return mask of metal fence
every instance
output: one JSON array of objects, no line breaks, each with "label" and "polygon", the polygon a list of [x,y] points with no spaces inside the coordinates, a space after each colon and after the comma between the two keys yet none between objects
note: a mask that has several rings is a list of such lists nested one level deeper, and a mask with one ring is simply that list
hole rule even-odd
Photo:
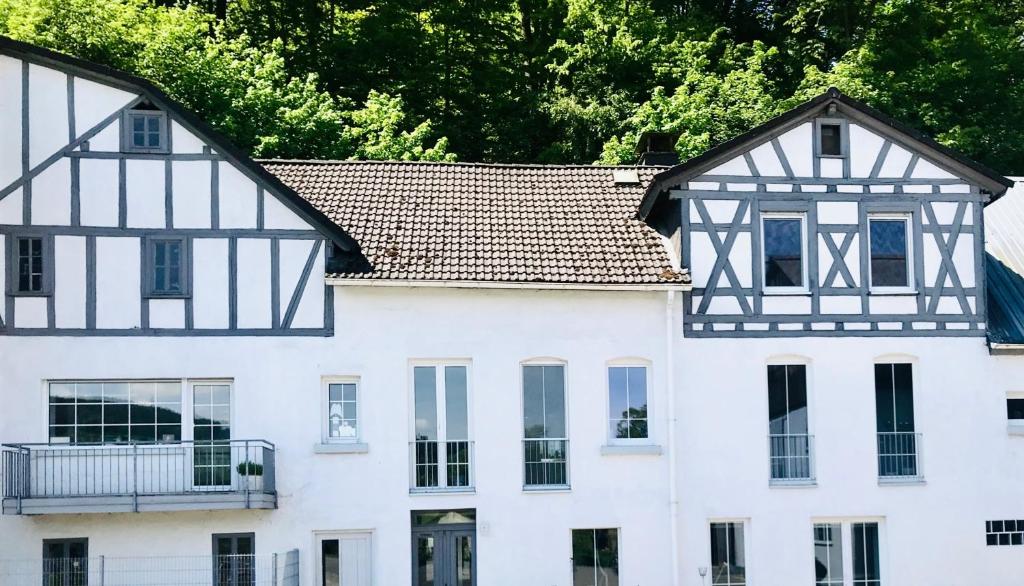
[{"label": "metal fence", "polygon": [[261,439],[206,442],[185,441],[170,443],[132,443],[112,445],[11,444],[4,444],[0,453],[3,496],[7,498],[27,498],[187,494],[199,492],[244,492],[273,494],[276,488],[274,445]]},{"label": "metal fence", "polygon": [[474,442],[465,440],[441,442],[430,440],[418,440],[410,443],[411,461],[411,487],[415,490],[450,489],[467,489],[474,487]]},{"label": "metal fence", "polygon": [[881,432],[877,434],[878,450],[879,477],[896,479],[903,478],[918,478],[922,476],[921,465],[921,434],[914,432]]},{"label": "metal fence", "polygon": [[769,436],[771,480],[780,482],[793,481],[810,481],[815,479],[814,464],[813,436],[808,434],[773,434]]},{"label": "metal fence", "polygon": [[174,557],[107,557],[39,559],[29,560],[0,560],[0,584],[7,586],[123,586],[298,586],[298,550],[293,550],[283,554]]},{"label": "metal fence", "polygon": [[524,439],[523,443],[524,447],[524,486],[529,487],[560,487],[569,485],[568,462],[568,439]]}]

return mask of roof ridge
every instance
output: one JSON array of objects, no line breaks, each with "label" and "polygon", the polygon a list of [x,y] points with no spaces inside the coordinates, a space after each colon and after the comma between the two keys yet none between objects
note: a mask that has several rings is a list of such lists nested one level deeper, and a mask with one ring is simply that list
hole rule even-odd
[{"label": "roof ridge", "polygon": [[511,163],[504,163],[429,161],[386,160],[296,159],[269,158],[264,159],[257,158],[256,161],[261,164],[327,165],[382,165],[387,164],[396,165],[435,166],[505,168],[554,169],[585,169],[589,170],[644,169],[667,169],[669,166],[653,165],[604,165],[570,164]]}]

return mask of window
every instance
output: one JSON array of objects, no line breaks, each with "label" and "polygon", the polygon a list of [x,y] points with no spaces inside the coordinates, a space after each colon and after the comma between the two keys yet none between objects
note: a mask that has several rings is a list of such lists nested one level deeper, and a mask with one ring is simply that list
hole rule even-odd
[{"label": "window", "polygon": [[44,263],[46,258],[44,247],[44,239],[40,237],[20,237],[15,239],[15,264],[17,273],[13,292],[25,294],[44,294],[48,288]]},{"label": "window", "polygon": [[871,217],[869,221],[870,263],[870,284],[873,289],[884,288],[911,288],[907,233],[910,220],[906,217]]},{"label": "window", "polygon": [[573,586],[619,586],[618,541],[618,529],[584,529],[582,530],[572,530],[572,548]]},{"label": "window", "polygon": [[49,442],[54,443],[121,443],[130,441],[139,442],[172,442],[181,440],[182,418],[181,382],[177,381],[84,381],[80,382],[52,382],[48,384],[49,406]]},{"label": "window", "polygon": [[326,441],[355,441],[359,438],[358,417],[358,384],[354,380],[350,382],[331,382],[327,383],[326,436]]},{"label": "window", "polygon": [[131,152],[167,152],[166,127],[166,118],[163,112],[155,110],[131,110],[126,113],[124,138],[125,150]]},{"label": "window", "polygon": [[613,440],[630,440],[645,439],[649,438],[648,427],[647,370],[646,366],[610,366],[608,370],[609,398],[609,437]]},{"label": "window", "polygon": [[915,432],[913,394],[912,365],[907,363],[898,364],[875,364],[875,390],[879,477],[915,477],[919,476],[918,455],[919,437]]},{"label": "window", "polygon": [[811,440],[808,430],[808,403],[805,365],[792,364],[788,365],[771,365],[767,367],[769,402],[769,428],[771,480],[808,480],[812,478],[811,461]]},{"label": "window", "polygon": [[255,536],[251,533],[247,534],[213,534],[213,541],[214,585],[219,586],[256,586]]},{"label": "window", "polygon": [[1000,520],[996,521],[986,521],[986,546],[994,546],[1024,545],[1024,520]]},{"label": "window", "polygon": [[319,580],[317,586],[370,586],[372,573],[371,560],[371,533],[339,533],[337,534],[318,534]]},{"label": "window", "polygon": [[711,584],[725,586],[746,586],[744,531],[744,526],[742,522],[723,522],[710,524],[711,558]]},{"label": "window", "polygon": [[837,118],[830,119],[818,119],[815,124],[816,138],[815,136],[816,154],[820,157],[845,157],[847,154],[847,146],[844,140],[844,134],[846,131],[846,125],[845,120]]},{"label": "window", "polygon": [[1024,425],[1024,396],[1011,396],[1006,399],[1007,413],[1007,418],[1011,424],[1020,425]]},{"label": "window", "polygon": [[523,365],[524,470],[524,483],[525,487],[568,486],[567,460],[568,450],[565,404],[565,367],[561,365]]},{"label": "window", "polygon": [[413,459],[413,489],[465,489],[472,486],[471,465],[471,444],[469,436],[468,381],[468,365],[443,365],[413,366],[414,398],[414,439],[412,443]]},{"label": "window", "polygon": [[68,539],[43,539],[43,561],[42,584],[49,586],[84,586],[89,584],[89,573],[88,538],[72,538]]},{"label": "window", "polygon": [[[815,586],[881,586],[879,528],[878,522],[857,522],[849,523],[834,522],[813,524],[813,535]],[[851,545],[844,555],[844,546],[847,542]]]},{"label": "window", "polygon": [[184,239],[147,239],[149,270],[148,293],[153,296],[183,296],[187,293],[186,286],[186,263],[187,257]]},{"label": "window", "polygon": [[771,214],[762,217],[762,225],[764,260],[764,285],[765,289],[788,290],[806,290],[804,258],[804,215]]}]

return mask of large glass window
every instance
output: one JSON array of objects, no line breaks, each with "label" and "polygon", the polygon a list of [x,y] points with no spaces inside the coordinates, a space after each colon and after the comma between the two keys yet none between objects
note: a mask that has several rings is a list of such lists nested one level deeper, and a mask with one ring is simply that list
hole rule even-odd
[{"label": "large glass window", "polygon": [[648,439],[647,367],[643,366],[613,366],[608,368],[609,394],[609,437],[613,440],[625,440]]},{"label": "large glass window", "polygon": [[618,529],[584,529],[572,531],[572,548],[573,586],[619,586],[618,542]]},{"label": "large glass window", "polygon": [[918,438],[915,431],[913,393],[912,365],[907,363],[875,364],[876,423],[878,438],[879,475],[883,477],[912,477],[918,475]]},{"label": "large glass window", "polygon": [[17,269],[16,292],[23,293],[43,293],[45,284],[44,275],[44,240],[40,237],[22,237],[16,239],[16,265]]},{"label": "large glass window", "polygon": [[877,523],[853,523],[851,526],[853,546],[853,586],[881,586],[879,550],[879,532]]},{"label": "large glass window", "polygon": [[231,398],[230,385],[223,383],[193,383],[193,434],[195,442],[195,450],[193,466],[194,484],[198,486],[227,486],[231,484],[232,476],[232,450],[229,442],[231,438],[230,425]]},{"label": "large glass window", "polygon": [[471,469],[471,444],[469,436],[468,383],[468,367],[464,365],[430,365],[413,367],[414,396],[413,488],[463,488],[472,486]]},{"label": "large glass window", "polygon": [[815,586],[844,586],[843,559],[842,530],[841,524],[835,523],[815,524],[813,528],[815,567]]},{"label": "large glass window", "polygon": [[764,288],[795,289],[806,289],[804,258],[804,215],[770,214],[762,218],[764,269]]},{"label": "large glass window", "polygon": [[745,575],[745,560],[744,527],[742,522],[722,522],[710,524],[711,558],[711,584],[725,586],[745,586],[747,582]]},{"label": "large glass window", "polygon": [[813,524],[813,531],[815,586],[881,586],[879,524],[875,522],[831,522]]},{"label": "large glass window", "polygon": [[49,387],[49,438],[51,443],[116,443],[127,442],[180,441],[182,420],[181,382],[175,381],[79,381],[75,382],[50,382]]},{"label": "large glass window", "polygon": [[568,450],[565,403],[565,367],[561,365],[523,365],[524,464],[524,485],[529,486],[563,486],[568,484],[567,456]]},{"label": "large glass window", "polygon": [[911,286],[907,237],[909,222],[907,217],[890,218],[874,217],[869,219],[870,261],[870,282],[872,288],[887,287],[907,288]]},{"label": "large glass window", "polygon": [[767,366],[769,401],[769,420],[771,472],[771,478],[777,480],[811,479],[811,441],[808,431],[808,403],[805,365],[792,364],[790,365],[771,365]]}]

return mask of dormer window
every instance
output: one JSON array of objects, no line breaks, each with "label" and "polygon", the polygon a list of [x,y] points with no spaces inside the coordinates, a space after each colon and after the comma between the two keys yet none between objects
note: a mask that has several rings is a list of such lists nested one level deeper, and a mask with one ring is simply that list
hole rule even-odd
[{"label": "dormer window", "polygon": [[847,154],[847,141],[845,135],[847,128],[844,119],[818,119],[815,126],[816,134],[815,140],[816,144],[816,154],[821,157],[845,157]]},{"label": "dormer window", "polygon": [[123,150],[127,152],[156,153],[167,152],[167,125],[165,112],[157,110],[150,110],[136,109],[125,112],[124,127]]}]

